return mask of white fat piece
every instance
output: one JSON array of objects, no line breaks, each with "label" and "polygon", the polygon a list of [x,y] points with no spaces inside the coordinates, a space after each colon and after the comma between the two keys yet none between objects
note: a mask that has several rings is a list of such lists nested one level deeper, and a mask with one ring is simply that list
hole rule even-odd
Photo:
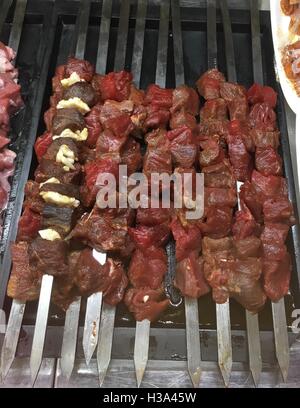
[{"label": "white fat piece", "polygon": [[53,136],[53,140],[55,140],[59,138],[70,138],[75,140],[79,142],[87,140],[88,136],[88,130],[89,129],[85,128],[81,131],[77,130],[79,131],[74,132],[68,128],[64,130],[63,131],[60,135],[57,135]]},{"label": "white fat piece", "polygon": [[53,229],[49,228],[50,229],[46,229],[38,231],[38,232],[42,239],[48,240],[49,241],[60,240],[61,238],[61,237],[58,232]]},{"label": "white fat piece", "polygon": [[53,177],[49,179],[42,183],[40,183],[40,188],[44,185],[49,183],[54,184],[60,184],[60,182],[57,178]]},{"label": "white fat piece", "polygon": [[42,197],[44,201],[50,204],[54,204],[61,207],[69,207],[76,208],[79,206],[80,202],[79,200],[75,199],[75,197],[71,197],[61,194],[57,192],[49,191],[45,191],[47,192],[40,192],[40,196]]},{"label": "white fat piece", "polygon": [[75,154],[67,145],[63,144],[64,145],[61,145],[56,155],[56,161],[57,163],[61,163],[65,166],[62,168],[66,171],[69,171],[70,169],[75,170],[74,164],[77,159],[75,156]]},{"label": "white fat piece", "polygon": [[145,295],[143,298],[143,302],[146,303],[149,299],[149,295]]},{"label": "white fat piece", "polygon": [[107,254],[105,253],[100,252],[94,249],[93,248],[92,254],[95,260],[103,266],[106,262],[107,258]]},{"label": "white fat piece", "polygon": [[69,76],[71,77],[66,78],[61,80],[61,83],[64,88],[67,88],[71,86],[76,83],[81,82],[85,82],[85,80],[80,78],[78,74],[75,72],[74,72]]},{"label": "white fat piece", "polygon": [[57,109],[74,108],[76,109],[84,115],[89,112],[90,112],[90,109],[88,105],[78,97],[74,97],[67,100],[64,99],[60,100],[56,107]]}]

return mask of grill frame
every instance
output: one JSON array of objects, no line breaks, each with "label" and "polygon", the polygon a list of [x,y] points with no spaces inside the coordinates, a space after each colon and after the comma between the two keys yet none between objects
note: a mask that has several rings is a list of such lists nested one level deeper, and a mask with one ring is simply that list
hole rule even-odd
[{"label": "grill frame", "polygon": [[[4,228],[7,234],[4,238],[0,282],[0,308],[4,305],[6,288],[10,267],[10,259],[8,247],[8,242],[14,239],[16,233],[17,221],[20,215],[23,198],[21,187],[27,180],[27,175],[31,167],[32,147],[38,130],[41,129],[40,114],[47,104],[49,91],[49,81],[53,73],[55,65],[53,55],[53,50],[64,22],[74,26],[80,8],[78,1],[65,2],[61,1],[45,1],[39,2],[35,0],[28,2],[25,20],[29,18],[38,19],[43,15],[44,31],[44,36],[48,35],[48,41],[41,41],[41,49],[37,59],[36,67],[40,68],[37,75],[36,81],[29,96],[29,103],[25,110],[25,119],[32,115],[33,119],[30,125],[24,129],[21,136],[28,135],[26,150],[18,158],[17,168],[15,173],[9,207]],[[288,180],[291,201],[296,202],[287,130],[284,102],[281,90],[277,111],[278,121],[282,135],[282,147],[284,158],[285,173]],[[292,285],[299,296],[294,297],[296,306],[300,305],[300,255],[299,250],[300,244],[299,225],[292,228],[291,236],[292,250],[295,254],[293,280]],[[181,1],[181,14],[184,28],[187,24],[205,24],[205,9],[198,10],[196,14],[192,11],[199,2],[193,1]],[[245,356],[240,359],[244,364],[247,360],[245,331],[238,332],[233,329],[233,349],[241,347]],[[148,27],[157,27],[159,18],[157,4],[161,2],[155,1],[148,1],[152,7],[148,7],[147,21]],[[214,330],[201,329],[200,333],[205,355],[205,343],[214,342],[216,334]],[[101,6],[100,1],[93,1],[91,6],[92,26],[100,20]],[[45,348],[44,357],[59,356],[60,344],[56,337],[55,351]],[[242,14],[242,22],[238,15],[239,11],[233,10],[231,16],[233,25],[242,24],[246,19],[246,14]],[[112,10],[112,25],[114,29],[118,26],[117,21],[119,2],[115,1]],[[132,1],[129,25],[131,30],[136,12],[136,1]],[[134,339],[134,330],[130,329],[119,330],[128,333],[129,343]],[[26,325],[23,327],[27,333],[25,337],[25,343],[30,343],[30,327]],[[27,348],[22,347],[22,340],[18,349],[18,355],[28,355]],[[264,37],[269,45],[271,39],[270,22],[268,22],[268,32]],[[207,356],[208,360],[215,360],[214,352],[210,351]],[[80,347],[81,343],[79,334],[77,356],[81,357]],[[156,358],[155,352],[151,351],[151,337],[150,339],[150,358]],[[275,361],[270,354],[266,361],[271,364]],[[220,30],[221,16],[217,14],[217,23]],[[8,21],[12,21],[13,7],[8,16]],[[266,347],[269,342],[270,337],[266,337],[269,339],[262,342]],[[296,337],[290,332],[290,343]],[[122,355],[118,357],[113,350],[113,356],[119,358],[127,358]],[[154,344],[158,335],[151,336]],[[179,360],[185,360],[185,355],[180,355]],[[44,11],[42,3],[49,5]],[[112,62],[108,54],[108,67]],[[164,329],[169,333],[177,329]],[[274,85],[275,76],[273,71],[272,85]],[[57,328],[53,327],[53,332],[60,332]],[[47,13],[51,10],[51,20]],[[75,41],[70,48],[75,49]],[[200,2],[202,8],[206,2]],[[271,336],[273,334],[267,331],[266,334]],[[268,20],[266,14],[262,19]],[[170,358],[169,354],[165,355],[166,359]],[[64,62],[58,58],[58,63]],[[180,345],[175,342],[174,347]],[[237,358],[234,353],[235,362]]]}]

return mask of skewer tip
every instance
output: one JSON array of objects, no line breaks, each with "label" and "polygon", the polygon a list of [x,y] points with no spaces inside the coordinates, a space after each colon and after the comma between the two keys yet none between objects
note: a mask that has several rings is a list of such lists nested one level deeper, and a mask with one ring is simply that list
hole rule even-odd
[{"label": "skewer tip", "polygon": [[287,383],[285,382],[287,382],[288,372],[288,368],[284,367],[281,367],[280,369],[283,380],[283,382]]},{"label": "skewer tip", "polygon": [[99,386],[102,387],[104,380],[106,376],[107,370],[105,369],[106,370],[99,371]]},{"label": "skewer tip", "polygon": [[224,382],[226,388],[229,386],[230,380],[231,371],[232,363],[231,361],[224,362],[226,363],[220,362],[219,365],[220,369]]},{"label": "skewer tip", "polygon": [[189,370],[190,377],[194,388],[199,388],[200,384],[201,374],[202,372],[200,367],[198,367],[195,371],[191,371]]},{"label": "skewer tip", "polygon": [[254,384],[257,389],[260,381],[261,372],[260,370],[256,370],[252,369],[251,372]]},{"label": "skewer tip", "polygon": [[140,388],[143,378],[145,370],[145,368],[139,368],[141,369],[136,369],[136,375],[137,383],[137,387]]}]

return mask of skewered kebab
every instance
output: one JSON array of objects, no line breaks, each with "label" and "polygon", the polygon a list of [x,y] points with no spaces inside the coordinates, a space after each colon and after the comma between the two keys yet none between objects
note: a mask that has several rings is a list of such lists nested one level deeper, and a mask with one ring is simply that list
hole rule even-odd
[{"label": "skewered kebab", "polygon": [[[9,47],[0,42],[0,211],[1,219],[7,204],[10,187],[9,178],[13,175],[14,169],[14,160],[16,156],[15,152],[8,149],[7,146],[10,142],[8,135],[9,129],[10,116],[17,112],[23,105],[20,92],[21,88],[17,83],[18,77],[18,71],[14,66],[12,62],[15,59],[16,53]],[[0,225],[0,236],[2,229],[2,225]]]}]

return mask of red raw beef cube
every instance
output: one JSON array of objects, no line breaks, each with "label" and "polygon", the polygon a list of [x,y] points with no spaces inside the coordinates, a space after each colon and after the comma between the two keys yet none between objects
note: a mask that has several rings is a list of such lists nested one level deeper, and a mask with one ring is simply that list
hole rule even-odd
[{"label": "red raw beef cube", "polygon": [[205,221],[201,221],[198,225],[201,230],[202,234],[211,238],[217,239],[225,237],[229,235],[231,231],[232,217],[232,208],[225,206],[219,207],[221,206],[211,206],[206,209],[205,214]]},{"label": "red raw beef cube", "polygon": [[237,203],[237,197],[236,190],[233,188],[228,189],[222,188],[215,188],[205,187],[205,205],[206,207],[211,206],[225,206],[234,208]]},{"label": "red raw beef cube", "polygon": [[226,101],[222,98],[218,98],[216,99],[207,100],[200,111],[200,117],[201,121],[210,120],[224,120],[228,119],[228,114]]},{"label": "red raw beef cube", "polygon": [[266,103],[258,103],[254,105],[253,105],[250,112],[249,117],[249,122],[252,128],[258,128],[267,131],[272,131],[276,130],[277,126],[276,125],[276,115],[273,109]]},{"label": "red raw beef cube", "polygon": [[232,101],[241,98],[246,97],[246,89],[241,85],[235,83],[227,82],[222,82],[220,88],[220,94],[223,99],[227,102],[231,102]]},{"label": "red raw beef cube", "polygon": [[261,239],[263,246],[263,250],[264,258],[267,260],[281,261],[285,257],[287,253],[287,249],[284,243],[285,243],[289,229],[289,225],[278,223],[267,223],[264,227],[262,232]]},{"label": "red raw beef cube", "polygon": [[260,228],[255,219],[248,208],[242,200],[241,205],[242,209],[236,212],[235,215],[234,222],[232,226],[232,232],[235,239],[239,240],[244,239],[253,235],[259,235],[260,231]]},{"label": "red raw beef cube", "polygon": [[32,211],[30,208],[26,207],[25,208],[21,217],[20,218],[18,225],[18,231],[17,240],[20,241],[27,241],[32,239],[36,237],[38,233],[38,232],[41,228],[41,215]]},{"label": "red raw beef cube", "polygon": [[201,167],[205,167],[217,164],[223,162],[224,158],[225,158],[225,154],[220,142],[220,137],[216,135],[211,137],[206,140],[199,143],[200,144],[200,148],[201,150],[199,156],[199,160]]},{"label": "red raw beef cube", "polygon": [[199,109],[199,98],[197,92],[193,89],[185,85],[181,85],[173,90],[172,101],[172,106],[171,111],[172,113],[179,110],[184,109],[188,113],[194,116],[198,115]]},{"label": "red raw beef cube", "polygon": [[243,181],[250,180],[251,172],[253,168],[253,163],[251,155],[248,152],[241,136],[229,134],[227,138],[228,146],[229,158],[231,163],[233,167],[234,173],[236,180]]},{"label": "red raw beef cube", "polygon": [[287,195],[287,189],[286,180],[281,177],[272,175],[266,176],[255,170],[254,170],[252,174],[251,180],[254,190],[258,196],[268,198],[266,197],[271,197],[281,195]]},{"label": "red raw beef cube", "polygon": [[107,129],[103,131],[97,136],[96,145],[96,156],[100,158],[101,158],[102,154],[105,153],[116,153],[120,152],[127,140],[127,136],[120,137],[116,136],[113,132],[108,129]]},{"label": "red raw beef cube", "polygon": [[99,86],[102,100],[110,100],[108,99],[119,101],[119,102],[128,99],[130,94],[130,89],[132,78],[132,74],[128,72],[124,71],[118,72],[112,72],[102,77]]},{"label": "red raw beef cube", "polygon": [[191,251],[196,250],[200,251],[201,247],[201,233],[199,228],[195,225],[191,224],[183,227],[180,221],[176,218],[172,219],[171,227],[172,233],[176,242],[176,257],[177,261],[180,261],[187,257]]},{"label": "red raw beef cube", "polygon": [[249,103],[253,105],[257,103],[267,103],[271,108],[275,108],[277,103],[277,94],[271,87],[267,86],[263,86],[259,84],[255,83],[248,89],[247,94],[247,98]]},{"label": "red raw beef cube", "polygon": [[210,291],[210,288],[206,281],[204,277],[204,265],[203,258],[198,256],[197,251],[193,251],[184,259],[180,262],[177,263],[174,284],[181,292],[183,296],[188,296],[192,298],[198,298],[206,294]]},{"label": "red raw beef cube", "polygon": [[161,224],[157,225],[151,227],[140,225],[135,228],[129,228],[128,231],[130,236],[134,242],[136,246],[142,250],[144,250],[152,246],[159,247],[165,245],[169,237],[170,230],[167,224]]},{"label": "red raw beef cube", "polygon": [[151,104],[151,105],[147,107],[147,116],[145,121],[145,125],[146,129],[151,128],[155,128],[166,127],[169,121],[170,117],[170,113],[168,109],[161,108],[159,105]]},{"label": "red raw beef cube", "polygon": [[35,151],[38,161],[42,160],[41,159],[46,153],[53,140],[52,137],[52,133],[48,132],[45,132],[44,134],[37,138],[37,139],[34,146]]},{"label": "red raw beef cube", "polygon": [[100,117],[100,121],[103,127],[110,130],[117,136],[121,138],[127,136],[134,130],[134,126],[130,118],[129,114],[126,113],[117,108],[115,104],[108,101],[101,107]]},{"label": "red raw beef cube", "polygon": [[146,251],[142,251],[138,249],[133,253],[128,271],[128,276],[131,283],[135,288],[140,288],[147,287],[153,289],[158,289],[161,285],[163,278],[167,271],[167,259],[166,254],[164,249],[153,247],[149,247]]},{"label": "red raw beef cube", "polygon": [[287,223],[288,225],[292,225],[296,222],[295,218],[292,204],[286,196],[280,196],[271,198],[264,201],[263,208],[264,218],[266,222],[277,223],[277,222],[281,223]]},{"label": "red raw beef cube", "polygon": [[152,84],[150,85],[149,85],[146,91],[146,95],[145,102],[150,105],[154,105],[161,109],[169,109],[172,107],[173,97],[173,90],[171,89],[166,89],[162,88],[157,85],[153,84]]},{"label": "red raw beef cube", "polygon": [[215,99],[220,97],[220,86],[224,81],[225,83],[225,78],[223,74],[216,69],[211,69],[206,72],[197,80],[196,84],[199,94],[205,98],[206,100],[211,99]]},{"label": "red raw beef cube", "polygon": [[276,303],[279,300],[288,293],[291,275],[291,262],[290,257],[287,252],[281,261],[271,260],[264,260],[263,265],[263,287],[265,292],[269,299]]},{"label": "red raw beef cube", "polygon": [[166,299],[163,290],[159,289],[153,290],[149,288],[144,288],[138,289],[132,288],[127,291],[125,296],[124,301],[128,308],[130,312],[134,314],[135,319],[138,321],[142,321],[147,318],[151,323],[158,319],[161,314],[165,311],[169,304],[169,299]]},{"label": "red raw beef cube", "polygon": [[264,148],[257,148],[255,155],[255,165],[257,170],[261,173],[266,176],[273,175],[282,175],[282,160],[280,156],[273,147],[269,146]]},{"label": "red raw beef cube", "polygon": [[95,72],[95,69],[93,65],[86,60],[78,59],[73,57],[69,57],[67,63],[65,67],[65,76],[67,77],[71,76],[72,73],[76,72],[80,78],[86,80],[84,81],[90,82]]},{"label": "red raw beef cube", "polygon": [[88,137],[85,143],[88,147],[93,148],[96,146],[96,143],[99,136],[102,130],[102,128],[100,120],[100,116],[102,105],[98,104],[97,103],[85,117],[86,126],[88,130]]}]

